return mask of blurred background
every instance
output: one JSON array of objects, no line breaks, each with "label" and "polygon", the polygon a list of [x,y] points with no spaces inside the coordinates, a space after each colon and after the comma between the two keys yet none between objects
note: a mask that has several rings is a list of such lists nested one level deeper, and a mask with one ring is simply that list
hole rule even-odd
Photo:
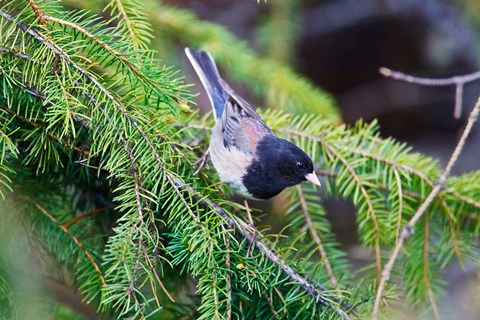
[{"label": "blurred background", "polygon": [[[170,1],[171,5],[184,7],[194,11],[200,18],[220,24],[245,41],[260,54],[289,65],[295,70],[332,95],[345,123],[352,124],[361,118],[367,121],[378,119],[382,136],[391,136],[410,145],[415,150],[436,158],[444,165],[448,161],[470,111],[478,98],[480,82],[465,85],[462,114],[459,119],[454,119],[455,87],[425,87],[384,78],[378,71],[381,66],[422,77],[447,77],[479,71],[479,35],[480,1],[404,0],[305,0],[261,1],[185,0]],[[444,275],[448,284],[446,297],[439,303],[441,315],[447,319],[480,319],[480,290],[479,271],[470,266],[452,265]],[[357,267],[361,267],[371,254],[357,245],[354,209],[349,203],[327,198],[325,204],[339,241]],[[453,173],[459,174],[480,168],[480,131],[477,124]],[[233,87],[259,106],[273,107],[265,100],[257,100],[240,83]],[[207,96],[203,94],[197,98],[198,106],[209,108]],[[184,60],[183,69],[189,71],[188,82],[199,83]],[[273,203],[273,210],[281,215],[281,204]],[[410,312],[408,319],[418,319],[420,315]],[[280,220],[266,218],[265,223],[274,224]],[[203,93],[201,86],[195,86],[192,90]],[[259,202],[253,206],[261,207],[266,205]]]},{"label": "blurred background", "polygon": [[[359,119],[370,121],[378,118],[382,136],[391,136],[412,146],[414,150],[430,155],[444,165],[452,152],[470,111],[478,97],[480,82],[465,85],[462,114],[458,120],[454,116],[455,87],[424,87],[384,78],[378,71],[381,66],[422,77],[447,77],[479,71],[480,0],[270,0],[266,2],[261,0],[162,0],[164,5],[187,9],[193,12],[201,19],[221,25],[244,41],[262,57],[267,57],[288,66],[331,95],[345,123],[352,124]],[[480,320],[480,272],[471,266],[451,265],[444,276],[447,284],[445,297],[438,304],[445,319]],[[356,267],[361,267],[371,257],[370,253],[358,245],[356,234],[355,211],[349,202],[327,198],[324,203],[338,239]],[[153,44],[161,59],[168,65],[177,66],[184,72],[188,83],[198,83],[190,90],[203,93],[195,99],[199,108],[206,112],[210,109],[209,102],[183,53],[183,43],[173,43],[174,51],[169,45],[172,40],[158,41],[154,39]],[[477,124],[453,173],[459,174],[480,168],[480,130]],[[77,310],[87,318],[95,318],[95,311],[83,305],[77,307],[74,302],[82,299],[53,282],[47,285],[57,294],[56,299]],[[233,88],[256,106],[275,108],[267,97],[259,98],[243,84],[229,78],[229,73],[220,71]],[[263,222],[273,225],[273,229],[281,229],[282,198],[278,196],[273,203],[253,202],[252,207],[261,207],[279,214]],[[83,0],[75,1],[67,0],[71,8],[84,8],[84,2],[90,6],[94,1]],[[0,249],[9,247],[8,241],[0,238]],[[106,2],[99,1],[94,11],[101,11]],[[411,311],[408,319],[417,319],[421,316]],[[10,265],[0,265],[0,270],[10,268]],[[72,317],[67,309],[65,319]],[[25,284],[17,283],[19,289]],[[32,296],[24,301],[33,301]]]}]

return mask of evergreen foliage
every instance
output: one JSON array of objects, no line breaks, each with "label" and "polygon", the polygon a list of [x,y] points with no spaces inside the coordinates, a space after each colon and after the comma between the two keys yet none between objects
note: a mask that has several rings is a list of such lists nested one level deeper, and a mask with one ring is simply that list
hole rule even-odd
[{"label": "evergreen foliage", "polygon": [[[402,228],[428,194],[441,172],[436,160],[414,152],[405,144],[379,137],[377,124],[359,122],[353,127],[338,124],[338,114],[329,97],[276,61],[258,58],[246,45],[218,26],[198,20],[191,13],[142,0],[110,1],[102,14],[88,11],[93,2],[75,2],[75,11],[56,0],[32,1],[0,1],[0,187],[2,224],[0,228],[0,317],[26,319],[61,313],[56,300],[48,296],[37,298],[29,311],[22,302],[27,292],[44,292],[41,275],[77,290],[104,318],[196,318],[201,319],[362,318],[370,314],[381,269]],[[295,143],[310,154],[325,182],[321,192],[306,184],[285,191],[290,201],[285,205],[287,223],[279,234],[264,227],[253,236],[253,231],[243,219],[245,208],[227,199],[228,194],[212,169],[203,168],[197,173],[197,161],[206,148],[212,123],[212,115],[200,116],[190,108],[192,96],[177,69],[163,65],[151,48],[152,33],[162,33],[167,44],[177,40],[211,51],[228,74],[249,85],[258,95],[273,97],[274,105],[305,113],[296,115],[279,110],[264,111],[262,116],[278,135]],[[436,309],[435,301],[444,285],[439,276],[452,261],[477,261],[475,240],[479,232],[480,171],[450,178],[405,247],[406,254],[396,266],[386,299],[400,295],[422,310]],[[350,199],[357,209],[358,234],[362,244],[372,252],[372,262],[362,270],[354,271],[336,239],[321,203],[323,195]],[[31,279],[26,290],[21,278]]]}]

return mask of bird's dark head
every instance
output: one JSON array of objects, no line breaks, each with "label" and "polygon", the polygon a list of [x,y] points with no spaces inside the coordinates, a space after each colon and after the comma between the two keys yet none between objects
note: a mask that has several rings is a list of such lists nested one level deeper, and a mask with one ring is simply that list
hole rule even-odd
[{"label": "bird's dark head", "polygon": [[265,138],[258,144],[255,157],[255,161],[251,164],[244,179],[244,183],[248,190],[257,198],[265,199],[272,197],[281,192],[285,188],[296,185],[306,180],[318,185],[321,185],[315,173],[312,161],[306,153],[294,144],[285,140],[276,137],[272,135]]}]

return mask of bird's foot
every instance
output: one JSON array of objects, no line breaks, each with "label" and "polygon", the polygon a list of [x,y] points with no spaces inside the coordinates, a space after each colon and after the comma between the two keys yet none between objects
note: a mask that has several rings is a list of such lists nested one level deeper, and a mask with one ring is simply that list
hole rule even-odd
[{"label": "bird's foot", "polygon": [[208,159],[209,151],[209,147],[204,154],[194,163],[193,162],[193,166],[199,165],[198,166],[198,167],[193,174],[193,176],[196,176],[199,172],[205,165]]},{"label": "bird's foot", "polygon": [[256,240],[257,236],[256,231],[251,213],[248,203],[247,199],[244,199],[244,206],[245,206],[248,219],[250,228],[253,230],[252,237],[250,241],[250,243],[247,250],[247,256],[249,256],[253,247],[254,241]]}]

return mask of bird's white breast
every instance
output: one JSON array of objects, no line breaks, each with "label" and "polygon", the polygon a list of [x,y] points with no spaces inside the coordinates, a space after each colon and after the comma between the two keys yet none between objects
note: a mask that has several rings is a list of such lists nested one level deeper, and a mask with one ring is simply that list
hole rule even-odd
[{"label": "bird's white breast", "polygon": [[233,188],[235,192],[247,198],[251,198],[253,197],[248,191],[242,183],[242,179],[245,174],[250,163],[254,160],[253,155],[245,153],[235,147],[225,148],[223,141],[223,136],[221,130],[221,123],[217,123],[213,129],[213,130],[210,142],[210,153],[213,164],[219,175],[221,181],[229,184]]}]

